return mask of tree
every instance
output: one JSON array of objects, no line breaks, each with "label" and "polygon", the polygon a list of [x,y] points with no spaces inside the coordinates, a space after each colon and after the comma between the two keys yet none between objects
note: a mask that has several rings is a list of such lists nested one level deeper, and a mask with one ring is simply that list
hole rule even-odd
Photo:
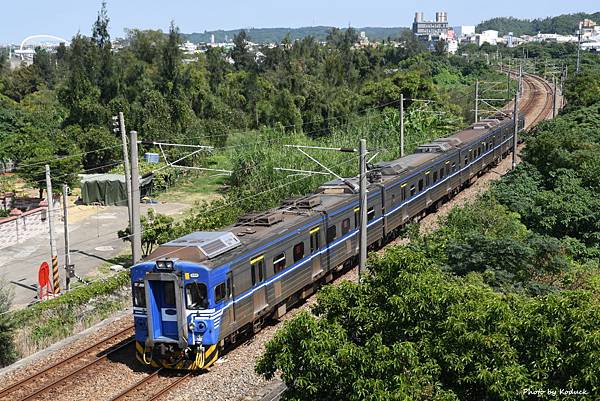
[{"label": "tree", "polygon": [[25,66],[23,65],[10,73],[7,78],[6,82],[6,86],[4,89],[4,94],[17,101],[19,101],[29,94],[36,92],[44,87],[44,81],[40,74],[38,69],[35,65]]},{"label": "tree", "polygon": [[47,50],[36,47],[33,59],[33,64],[37,69],[37,71],[41,78],[43,80],[47,87],[52,88],[54,85],[55,73],[55,69],[53,64],[53,59],[47,51]]},{"label": "tree", "polygon": [[106,110],[103,108],[100,100],[101,92],[95,82],[97,67],[94,61],[95,45],[87,38],[77,34],[71,41],[68,65],[69,73],[65,83],[59,90],[59,98],[64,105],[69,109],[69,123],[74,124],[78,124],[83,127],[106,124],[108,117]]},{"label": "tree", "polygon": [[175,25],[174,21],[171,21],[168,38],[162,50],[162,59],[160,71],[163,87],[163,93],[170,93],[177,90],[179,71],[179,67],[181,63],[182,55],[179,47],[181,40],[179,33],[179,28]]},{"label": "tree", "polygon": [[238,70],[242,70],[247,71],[252,70],[256,68],[256,64],[253,56],[250,51],[248,43],[250,42],[250,38],[245,30],[241,30],[233,39],[234,47],[231,52],[231,58],[233,59],[235,68]]},{"label": "tree", "polygon": [[[156,246],[167,242],[173,239],[174,232],[174,221],[172,217],[156,213],[153,209],[149,209],[146,216],[142,216],[141,220],[142,230],[142,247],[144,255],[149,255]],[[126,242],[131,242],[131,231],[129,227],[124,230],[120,230],[118,233],[119,238]]]},{"label": "tree", "polygon": [[92,41],[96,46],[98,57],[98,68],[97,84],[100,89],[100,97],[105,105],[118,94],[118,90],[114,70],[112,46],[108,29],[110,20],[108,16],[106,1],[103,1],[96,21],[93,26],[92,33]]},{"label": "tree", "polygon": [[18,166],[17,175],[26,181],[34,188],[38,189],[41,197],[46,186],[45,175],[45,163],[50,166],[52,183],[55,188],[59,188],[63,184],[67,183],[70,187],[77,182],[77,175],[81,169],[81,163],[80,158],[76,156],[81,152],[75,145],[62,135],[58,135],[54,138],[49,138],[36,141],[27,141],[18,152],[23,155]]}]

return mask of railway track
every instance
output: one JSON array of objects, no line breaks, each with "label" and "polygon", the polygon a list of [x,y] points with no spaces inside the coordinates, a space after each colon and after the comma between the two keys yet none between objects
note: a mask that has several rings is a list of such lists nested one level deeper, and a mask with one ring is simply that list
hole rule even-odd
[{"label": "railway track", "polygon": [[42,370],[1,390],[0,391],[0,399],[24,401],[43,397],[52,390],[60,387],[67,382],[100,362],[106,360],[109,356],[118,352],[129,346],[133,341],[134,326],[130,325],[112,336],[105,338],[66,358],[61,360]]},{"label": "railway track", "polygon": [[192,375],[191,371],[182,375],[176,375],[168,373],[165,369],[162,368],[155,371],[130,387],[126,389],[110,400],[112,401],[135,400],[155,401],[159,399],[177,386],[189,379]]}]

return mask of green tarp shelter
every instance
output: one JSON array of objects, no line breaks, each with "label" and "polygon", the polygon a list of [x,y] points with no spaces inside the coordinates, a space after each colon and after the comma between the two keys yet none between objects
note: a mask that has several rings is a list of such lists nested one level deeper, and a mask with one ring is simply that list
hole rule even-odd
[{"label": "green tarp shelter", "polygon": [[[125,180],[125,176],[118,174],[92,174],[88,175],[80,175],[81,183],[81,196],[83,204],[99,203],[108,206],[112,205],[123,206],[127,206],[127,194]],[[150,194],[152,186],[153,174],[148,174],[140,179],[140,198]]]},{"label": "green tarp shelter", "polygon": [[99,203],[108,206],[108,205],[127,206],[127,195],[125,179],[125,175],[113,174],[92,174],[90,175],[85,175],[81,177],[81,194],[82,202],[87,205],[94,203]]}]

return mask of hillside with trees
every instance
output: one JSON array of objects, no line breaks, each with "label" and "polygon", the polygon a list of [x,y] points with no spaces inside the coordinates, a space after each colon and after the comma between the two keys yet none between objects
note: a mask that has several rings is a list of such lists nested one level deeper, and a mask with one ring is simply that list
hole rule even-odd
[{"label": "hillside with trees", "polygon": [[487,20],[477,25],[476,28],[477,32],[481,32],[485,30],[497,30],[500,35],[505,35],[512,31],[515,36],[528,35],[535,35],[540,32],[543,33],[554,33],[566,35],[574,34],[578,28],[578,23],[584,19],[591,19],[600,23],[600,12],[594,13],[583,13],[565,14],[553,17],[549,17],[537,19],[519,19],[512,17],[498,17]]},{"label": "hillside with trees", "polygon": [[[312,27],[288,28],[249,28],[244,30],[252,39],[256,43],[262,44],[275,43],[280,43],[287,38],[292,41],[301,40],[310,37],[317,41],[322,42],[326,41],[329,32],[336,27],[324,26],[310,26]],[[199,33],[196,32],[187,34],[182,34],[183,39],[195,43],[209,43],[213,34],[216,42],[225,42],[232,39],[241,33],[242,29],[235,29],[233,30],[224,30],[206,31]],[[398,38],[401,34],[410,28],[400,27],[362,27],[360,28],[355,28],[356,31],[365,33],[370,40],[382,41],[391,38]]]}]

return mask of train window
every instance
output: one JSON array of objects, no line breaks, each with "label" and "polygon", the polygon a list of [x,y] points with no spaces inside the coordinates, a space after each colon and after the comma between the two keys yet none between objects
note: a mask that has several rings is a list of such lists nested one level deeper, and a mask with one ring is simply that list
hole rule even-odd
[{"label": "train window", "polygon": [[163,297],[164,305],[167,306],[175,306],[176,304],[175,293],[175,283],[172,281],[164,281],[163,284]]},{"label": "train window", "polygon": [[452,164],[452,172],[455,172],[456,170],[456,164],[454,161]]},{"label": "train window", "polygon": [[204,283],[192,282],[194,283],[187,284],[185,288],[186,296],[186,305],[187,309],[192,309],[196,310],[201,309],[207,309],[208,305],[207,289]]},{"label": "train window", "polygon": [[444,167],[442,167],[439,171],[439,176],[441,181],[444,177]]},{"label": "train window", "polygon": [[375,212],[373,207],[372,207],[368,209],[367,216],[367,221],[369,221],[373,220],[375,216]]},{"label": "train window", "polygon": [[355,228],[359,226],[360,220],[360,216],[359,211],[360,213],[360,208],[355,208],[354,211],[354,224]]},{"label": "train window", "polygon": [[434,171],[433,176],[433,183],[436,183],[437,181],[438,176],[438,172],[436,171]]},{"label": "train window", "polygon": [[337,232],[336,231],[336,226],[334,225],[329,227],[328,227],[327,231],[326,240],[328,244],[332,242],[336,239]]},{"label": "train window", "polygon": [[414,184],[413,183],[410,187],[410,195],[411,197],[415,195],[416,193],[416,189]]},{"label": "train window", "polygon": [[351,219],[347,218],[343,220],[341,226],[341,232],[343,236],[349,232],[351,228],[350,220]]},{"label": "train window", "polygon": [[[316,252],[320,247],[320,228],[318,227],[310,231],[310,246],[311,254]],[[356,214],[358,212],[355,212],[355,216]]]},{"label": "train window", "polygon": [[225,283],[220,283],[220,284],[216,286],[214,290],[215,294],[215,303],[218,303],[222,301],[226,296],[226,287]]},{"label": "train window", "polygon": [[300,260],[304,257],[304,243],[302,242],[300,242],[293,247],[293,257],[294,263],[299,261]]},{"label": "train window", "polygon": [[146,307],[145,287],[143,282],[135,282],[133,286],[133,306],[136,307]]},{"label": "train window", "polygon": [[255,258],[250,261],[251,267],[252,284],[253,286],[264,281],[264,272],[265,266],[264,255]]},{"label": "train window", "polygon": [[418,190],[420,193],[423,189],[424,188],[423,179],[421,179],[420,181],[419,179],[418,186]]},{"label": "train window", "polygon": [[428,173],[425,178],[425,187],[429,187],[430,185],[430,176]]},{"label": "train window", "polygon": [[467,155],[464,160],[464,164],[465,168],[467,166],[469,161],[469,157]]},{"label": "train window", "polygon": [[286,266],[286,258],[284,253],[282,253],[277,256],[273,258],[273,264],[274,274],[276,274],[284,270]]},{"label": "train window", "polygon": [[402,188],[402,197],[401,195],[402,201],[406,200],[406,188],[405,183]]}]

